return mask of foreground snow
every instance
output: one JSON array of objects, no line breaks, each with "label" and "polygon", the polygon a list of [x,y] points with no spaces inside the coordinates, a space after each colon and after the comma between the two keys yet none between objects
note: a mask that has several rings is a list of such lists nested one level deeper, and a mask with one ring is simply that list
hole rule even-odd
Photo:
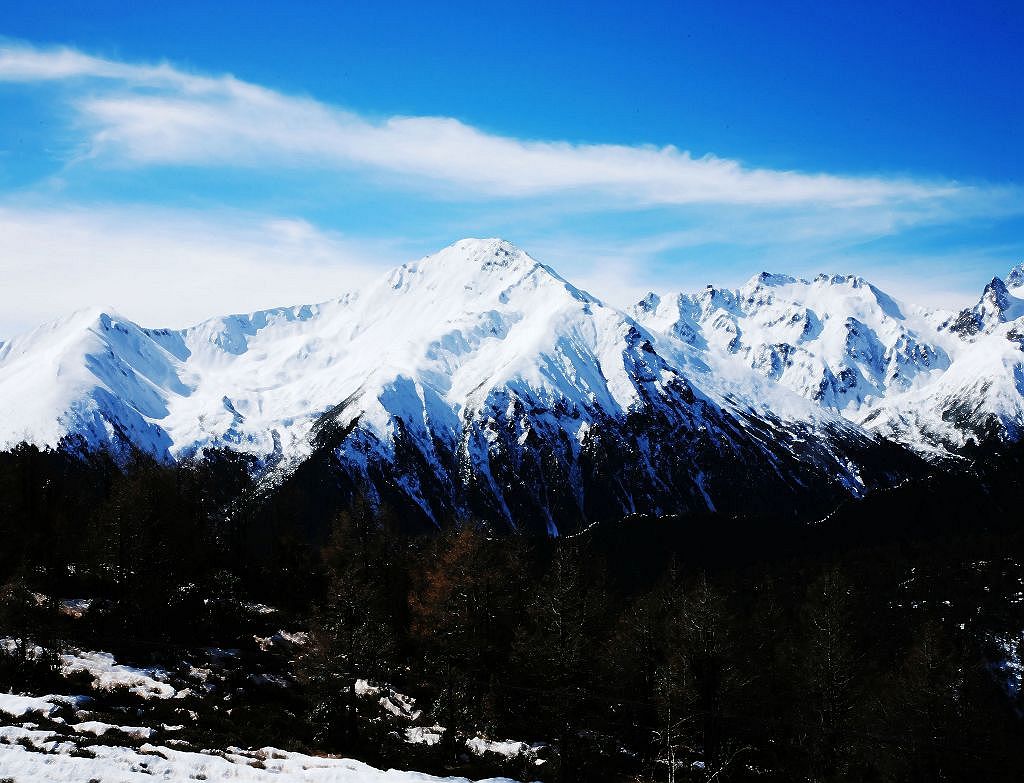
[{"label": "foreground snow", "polygon": [[[112,654],[100,651],[73,650],[60,655],[61,669],[64,675],[85,673],[91,676],[94,689],[110,691],[119,688],[144,699],[154,698],[161,699],[173,698],[177,690],[166,682],[168,673],[156,668],[144,669],[117,663]],[[36,697],[16,697],[0,694],[0,713],[21,715],[5,709],[5,705],[15,704],[12,699]],[[16,649],[17,640],[9,637],[0,637],[0,649],[9,653]],[[27,652],[32,659],[43,653],[37,646]],[[69,697],[48,697],[43,699],[64,699]]]},{"label": "foreground snow", "polygon": [[[80,781],[99,780],[108,783],[161,780],[170,781],[222,780],[287,783],[291,781],[334,781],[338,783],[428,783],[432,781],[462,782],[465,778],[442,778],[421,773],[392,770],[380,770],[355,760],[319,757],[267,748],[252,750],[230,748],[226,751],[190,752],[146,743],[137,748],[97,745],[81,747],[45,731],[10,726],[0,728],[0,776],[14,779],[19,783]],[[489,779],[491,783],[513,783],[507,779]]]},{"label": "foreground snow", "polygon": [[29,696],[0,693],[0,714],[16,718],[23,718],[30,715],[37,715],[43,717],[51,717],[59,711],[61,705],[68,704],[74,704],[79,701],[79,697],[50,695],[44,696]]},{"label": "foreground snow", "polygon": [[[142,668],[120,663],[108,652],[69,650],[60,657],[65,675],[90,674],[90,695],[0,693],[0,783],[12,777],[16,780],[135,780],[137,775],[157,775],[167,780],[206,779],[263,780],[265,774],[277,774],[276,780],[352,780],[356,781],[435,780],[430,776],[396,772],[384,773],[353,761],[317,758],[273,749],[212,751],[182,739],[179,732],[197,718],[190,702],[196,692],[224,682],[213,670],[189,665],[176,674],[154,667]],[[415,726],[423,715],[414,698],[402,693],[388,683],[357,680],[356,692],[404,734],[409,745],[437,745],[445,731],[441,726]],[[539,767],[545,763],[538,754],[547,746],[478,736],[466,739],[468,754],[482,759],[514,761]],[[104,704],[105,695],[115,691],[135,702],[132,708]],[[269,639],[304,641],[303,634],[281,631]],[[0,638],[0,649],[17,647],[17,640]],[[32,647],[26,652],[30,658],[44,655],[42,648]],[[149,706],[163,710],[159,718],[146,711]]]},{"label": "foreground snow", "polygon": [[93,677],[93,687],[103,690],[112,690],[118,687],[124,687],[131,693],[144,698],[173,698],[177,690],[161,680],[166,678],[166,673],[156,669],[141,669],[116,663],[113,655],[103,652],[80,651],[74,653],[62,655],[62,667],[65,673],[85,672]]}]

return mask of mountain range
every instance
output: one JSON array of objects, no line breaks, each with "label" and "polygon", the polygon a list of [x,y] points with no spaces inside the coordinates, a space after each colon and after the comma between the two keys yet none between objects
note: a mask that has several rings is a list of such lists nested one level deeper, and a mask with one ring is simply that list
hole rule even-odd
[{"label": "mountain range", "polygon": [[698,293],[651,293],[625,311],[604,303],[506,241],[465,239],[429,257],[403,265],[364,288],[326,302],[215,318],[182,330],[147,329],[105,308],[83,310],[0,344],[0,448],[26,443],[81,452],[105,451],[124,463],[142,455],[163,462],[191,460],[217,448],[247,455],[268,497],[298,476],[314,476],[327,506],[337,506],[358,495],[402,509],[424,527],[455,519],[483,518],[504,526],[560,533],[632,513],[759,512],[809,514],[927,471],[930,463],[962,460],[965,453],[1020,439],[1024,422],[1024,264],[986,285],[977,303],[955,312],[904,304],[860,277],[820,275],[810,280],[762,272],[736,291],[709,286]]}]

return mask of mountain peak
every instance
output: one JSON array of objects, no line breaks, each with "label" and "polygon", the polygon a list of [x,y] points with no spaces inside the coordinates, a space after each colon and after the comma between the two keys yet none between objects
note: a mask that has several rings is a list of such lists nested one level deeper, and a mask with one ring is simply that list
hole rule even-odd
[{"label": "mountain peak", "polygon": [[787,275],[763,271],[752,278],[747,285],[748,287],[761,286],[773,287],[787,285],[798,281],[794,278]]},{"label": "mountain peak", "polygon": [[17,335],[6,343],[9,347],[21,344],[26,345],[33,344],[42,339],[49,339],[48,335],[64,335],[94,330],[104,331],[110,329],[112,325],[127,320],[112,307],[95,305],[81,308],[68,315],[52,319],[21,335]]},{"label": "mountain peak", "polygon": [[1024,286],[1024,262],[1021,262],[1012,268],[1008,273],[1005,279],[1006,285],[1011,288],[1018,288]]},{"label": "mountain peak", "polygon": [[478,254],[503,255],[509,256],[525,252],[510,241],[499,237],[482,238],[472,237],[467,237],[456,241],[439,252],[443,252],[448,249],[454,248],[464,252]]},{"label": "mountain peak", "polygon": [[463,265],[473,268],[499,270],[523,266],[532,269],[540,264],[523,250],[507,240],[499,238],[464,238],[421,260],[433,264],[450,264]]},{"label": "mountain peak", "polygon": [[644,312],[650,313],[656,311],[661,302],[661,297],[652,291],[647,293],[645,297],[638,302],[635,307]]},{"label": "mountain peak", "polygon": [[498,238],[465,238],[453,243],[439,251],[415,261],[403,265],[396,272],[422,273],[439,272],[460,276],[474,276],[482,272],[501,275],[512,273],[524,274],[541,266],[538,262],[511,242]]},{"label": "mountain peak", "polygon": [[509,241],[498,238],[467,238],[456,242],[438,252],[397,268],[387,278],[387,287],[396,291],[416,289],[430,290],[453,301],[464,300],[466,295],[504,298],[510,290],[525,285],[529,287],[541,286],[562,289],[575,299],[582,301],[597,301],[591,296],[573,286],[554,270],[538,261]]},{"label": "mountain peak", "polygon": [[1003,314],[1009,309],[1009,294],[1006,284],[998,277],[993,277],[984,290],[980,301],[976,309],[982,317],[995,317],[1002,319]]},{"label": "mountain peak", "polygon": [[823,273],[818,275],[814,278],[814,282],[823,283],[828,285],[839,286],[847,285],[855,289],[868,287],[869,283],[862,277],[855,275],[827,274]]},{"label": "mountain peak", "polygon": [[947,323],[950,329],[966,339],[971,338],[980,333],[991,331],[995,326],[1008,320],[1007,315],[1011,310],[1015,310],[1014,303],[1019,301],[1012,297],[1002,279],[996,275],[986,286],[978,302],[974,307],[965,309]]}]

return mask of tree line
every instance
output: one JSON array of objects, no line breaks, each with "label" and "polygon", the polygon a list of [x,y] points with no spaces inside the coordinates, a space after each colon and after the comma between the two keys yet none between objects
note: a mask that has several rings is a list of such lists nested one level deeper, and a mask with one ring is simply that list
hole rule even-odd
[{"label": "tree line", "polygon": [[[306,505],[290,519],[287,503],[259,506],[260,490],[247,459],[225,451],[174,466],[141,461],[127,468],[104,458],[23,446],[0,455],[0,636],[18,640],[0,655],[0,689],[53,686],[54,666],[28,665],[28,644],[53,651],[70,644],[156,661],[193,646],[252,647],[251,605],[274,606],[277,621],[309,636],[286,664],[292,687],[275,699],[238,697],[231,719],[210,726],[224,742],[283,745],[442,772],[506,775],[544,781],[833,780],[1020,780],[1024,771],[1020,696],[1004,664],[1023,634],[1019,451],[1013,451],[964,474],[939,476],[841,509],[823,525],[709,515],[670,519],[630,518],[561,540],[496,532],[484,523],[449,524],[429,535],[410,535],[398,514],[363,497],[321,519]],[[415,698],[441,736],[434,746],[409,745],[357,692],[357,680],[385,683]],[[467,751],[467,740],[478,736],[535,743],[530,760],[480,759]],[[59,616],[56,598],[88,596],[104,608],[73,622]]]}]

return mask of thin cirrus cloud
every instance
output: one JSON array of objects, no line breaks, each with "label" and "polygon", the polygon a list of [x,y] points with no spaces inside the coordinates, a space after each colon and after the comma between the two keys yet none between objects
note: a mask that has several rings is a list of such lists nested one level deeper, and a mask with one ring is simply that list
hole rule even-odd
[{"label": "thin cirrus cloud", "polygon": [[364,170],[399,177],[404,184],[436,190],[437,194],[511,199],[566,194],[600,199],[604,206],[742,205],[776,207],[908,208],[917,211],[972,196],[978,189],[951,182],[926,182],[905,178],[842,176],[747,167],[733,160],[711,156],[695,157],[679,148],[525,140],[489,133],[449,117],[393,117],[378,121],[305,97],[290,96],[227,76],[212,77],[187,73],[168,64],[138,65],[95,57],[70,49],[45,50],[24,46],[0,47],[0,80],[28,82],[89,80],[89,88],[70,98],[79,120],[90,134],[89,155],[137,165],[148,164],[323,167]]}]

